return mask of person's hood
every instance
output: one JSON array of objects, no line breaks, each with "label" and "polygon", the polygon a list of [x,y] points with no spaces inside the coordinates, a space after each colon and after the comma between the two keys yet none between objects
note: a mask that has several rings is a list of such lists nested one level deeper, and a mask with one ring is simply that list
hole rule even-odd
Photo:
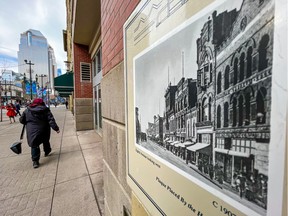
[{"label": "person's hood", "polygon": [[43,112],[49,109],[48,107],[47,109],[47,107],[43,105],[38,105],[40,106],[30,107],[28,105],[27,109],[32,112]]}]

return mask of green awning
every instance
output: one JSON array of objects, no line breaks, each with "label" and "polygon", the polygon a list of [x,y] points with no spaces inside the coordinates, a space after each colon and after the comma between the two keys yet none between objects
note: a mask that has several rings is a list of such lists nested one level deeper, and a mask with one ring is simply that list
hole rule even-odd
[{"label": "green awning", "polygon": [[60,97],[69,97],[67,96],[72,95],[72,93],[74,90],[74,80],[73,82],[74,73],[72,72],[67,72],[67,73],[62,75],[55,78],[54,79],[54,87],[56,91],[58,91]]}]

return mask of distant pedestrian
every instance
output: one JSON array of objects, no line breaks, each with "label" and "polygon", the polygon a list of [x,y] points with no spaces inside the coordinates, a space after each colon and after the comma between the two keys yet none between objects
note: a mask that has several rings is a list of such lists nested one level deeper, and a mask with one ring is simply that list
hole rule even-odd
[{"label": "distant pedestrian", "polygon": [[59,128],[49,108],[45,104],[41,98],[38,98],[33,101],[22,114],[20,118],[20,123],[24,124],[26,125],[27,139],[28,144],[31,148],[31,152],[33,164],[34,169],[39,167],[40,151],[39,145],[43,143],[43,148],[45,155],[45,157],[48,156],[52,149],[51,148],[49,140],[50,140],[51,128],[58,133],[60,132]]},{"label": "distant pedestrian", "polygon": [[17,101],[15,105],[16,111],[16,117],[19,113],[19,116],[21,116],[20,110],[21,108],[20,103]]},{"label": "distant pedestrian", "polygon": [[239,186],[240,194],[240,198],[242,198],[244,193],[245,193],[246,185],[246,177],[242,174],[240,174],[239,177],[240,182],[238,183],[240,183]]},{"label": "distant pedestrian", "polygon": [[67,99],[65,103],[66,109],[68,109],[68,103]]},{"label": "distant pedestrian", "polygon": [[15,121],[16,111],[14,110],[16,110],[15,106],[11,103],[6,106],[7,112],[7,116],[9,117],[10,123],[11,124],[12,122],[12,118],[14,123]]},{"label": "distant pedestrian", "polygon": [[209,175],[210,179],[213,179],[214,175],[214,168],[212,163],[210,163],[209,166]]}]

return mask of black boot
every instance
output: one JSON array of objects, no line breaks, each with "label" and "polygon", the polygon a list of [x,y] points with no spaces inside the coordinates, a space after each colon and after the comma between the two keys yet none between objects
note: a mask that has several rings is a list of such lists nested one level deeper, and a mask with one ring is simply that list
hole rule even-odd
[{"label": "black boot", "polygon": [[39,165],[39,161],[33,161],[33,168],[38,168],[40,164]]}]

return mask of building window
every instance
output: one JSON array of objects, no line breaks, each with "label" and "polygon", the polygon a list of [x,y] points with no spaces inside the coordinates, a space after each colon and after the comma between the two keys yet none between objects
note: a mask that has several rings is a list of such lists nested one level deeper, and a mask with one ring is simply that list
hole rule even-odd
[{"label": "building window", "polygon": [[229,123],[228,117],[229,113],[229,105],[227,101],[224,105],[224,127],[228,127]]},{"label": "building window", "polygon": [[191,133],[190,134],[191,130],[190,125],[190,120],[188,120],[187,123],[187,127],[188,137],[190,137]]},{"label": "building window", "polygon": [[230,67],[228,66],[227,65],[225,69],[224,80],[224,90],[228,89],[229,87],[229,77]]},{"label": "building window", "polygon": [[256,123],[259,124],[264,124],[266,121],[265,103],[265,99],[267,92],[265,88],[263,87],[258,91],[256,99],[256,112],[257,110]]},{"label": "building window", "polygon": [[97,88],[95,85],[94,90],[94,102],[95,100],[94,105],[95,113],[94,111],[95,125],[96,129],[99,123],[98,122],[98,97],[97,92]]},{"label": "building window", "polygon": [[222,81],[221,83],[222,79],[221,72],[219,72],[217,78],[217,94],[221,93]]},{"label": "building window", "polygon": [[187,106],[187,95],[185,95],[184,100],[184,108],[188,107]]},{"label": "building window", "polygon": [[241,126],[243,125],[243,98],[242,94],[239,98],[238,105],[239,111],[238,115],[239,113],[239,121],[238,119],[239,123],[238,125]]},{"label": "building window", "polygon": [[250,93],[247,93],[245,96],[245,125],[249,125],[250,123]]},{"label": "building window", "polygon": [[268,67],[267,52],[268,44],[269,40],[269,36],[267,34],[263,36],[260,42],[259,49],[258,48],[259,56],[259,60],[258,71],[261,71]]},{"label": "building window", "polygon": [[234,68],[233,66],[234,74],[234,83],[233,81],[234,85],[237,84],[238,80],[238,59],[237,57],[234,61]]},{"label": "building window", "polygon": [[213,80],[213,66],[211,62],[210,65],[210,84]]},{"label": "building window", "polygon": [[244,76],[245,64],[245,55],[246,54],[242,53],[240,59],[240,69],[239,80],[240,82],[244,80]]},{"label": "building window", "polygon": [[232,139],[230,138],[224,138],[224,149],[230,150],[232,146]]},{"label": "building window", "polygon": [[102,102],[101,91],[101,87],[99,84],[98,91],[98,96],[99,110],[99,127],[102,128]]},{"label": "building window", "polygon": [[89,63],[85,63],[81,62],[80,64],[81,76],[81,81],[89,81],[90,83],[91,79],[91,64]]},{"label": "building window", "polygon": [[97,73],[100,73],[102,70],[102,49],[100,48],[97,53],[96,55],[97,63]]},{"label": "building window", "polygon": [[93,73],[94,77],[99,73],[102,71],[102,49],[100,48],[96,53],[95,58],[93,60],[93,70],[94,68]]},{"label": "building window", "polygon": [[197,121],[200,122],[201,122],[201,118],[202,120],[201,115],[201,105],[202,104],[198,103],[197,114]]},{"label": "building window", "polygon": [[249,47],[247,54],[246,60],[247,62],[246,77],[249,78],[252,74],[252,47]]},{"label": "building window", "polygon": [[202,102],[202,121],[207,121],[208,119],[208,105],[207,98],[204,98]]},{"label": "building window", "polygon": [[212,103],[212,99],[210,96],[209,100],[208,109],[208,118],[210,122],[211,120],[211,115],[212,117],[211,113]]},{"label": "building window", "polygon": [[233,118],[232,121],[233,119],[232,126],[236,126],[237,120],[237,101],[235,97],[233,100],[233,106],[232,104],[233,112]]},{"label": "building window", "polygon": [[217,128],[221,128],[221,107],[222,106],[218,105],[217,110]]},{"label": "building window", "polygon": [[210,79],[210,75],[209,66],[207,63],[205,66],[204,64],[204,84],[205,86],[209,84]]}]

